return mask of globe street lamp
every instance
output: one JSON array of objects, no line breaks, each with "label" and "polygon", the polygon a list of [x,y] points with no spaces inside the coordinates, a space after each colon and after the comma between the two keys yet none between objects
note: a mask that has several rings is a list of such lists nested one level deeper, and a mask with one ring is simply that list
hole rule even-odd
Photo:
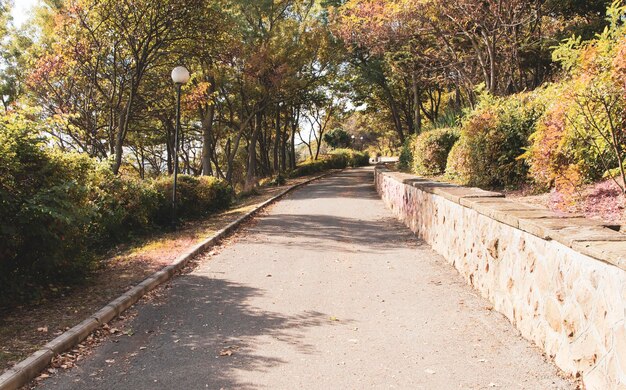
[{"label": "globe street lamp", "polygon": [[171,77],[176,87],[177,92],[176,115],[175,140],[174,151],[174,170],[173,179],[172,202],[172,225],[175,227],[177,223],[177,186],[178,164],[179,135],[180,127],[180,112],[181,90],[183,84],[187,83],[190,77],[189,71],[183,66],[176,66],[171,73]]}]

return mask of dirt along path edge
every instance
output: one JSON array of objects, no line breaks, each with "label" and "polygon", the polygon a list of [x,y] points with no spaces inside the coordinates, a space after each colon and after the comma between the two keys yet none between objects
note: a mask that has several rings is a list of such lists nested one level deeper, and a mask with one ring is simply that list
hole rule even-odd
[{"label": "dirt along path edge", "polygon": [[55,356],[72,348],[87,338],[90,334],[118,316],[133,305],[146,294],[172,278],[192,259],[215,245],[227,236],[231,234],[244,222],[268,206],[295,190],[322,178],[335,174],[342,170],[333,170],[314,177],[303,182],[292,185],[265,201],[198,244],[194,245],[185,251],[169,265],[156,272],[114,300],[109,303],[80,323],[49,342],[37,351],[0,375],[0,390],[15,390],[27,384],[49,365]]}]

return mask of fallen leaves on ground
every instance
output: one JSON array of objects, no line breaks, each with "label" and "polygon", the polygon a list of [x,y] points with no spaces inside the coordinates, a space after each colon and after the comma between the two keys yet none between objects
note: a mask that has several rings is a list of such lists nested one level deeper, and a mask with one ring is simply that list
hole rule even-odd
[{"label": "fallen leaves on ground", "polygon": [[225,348],[220,351],[219,356],[225,357],[226,356],[231,356],[240,348],[236,346],[230,346],[226,348]]}]

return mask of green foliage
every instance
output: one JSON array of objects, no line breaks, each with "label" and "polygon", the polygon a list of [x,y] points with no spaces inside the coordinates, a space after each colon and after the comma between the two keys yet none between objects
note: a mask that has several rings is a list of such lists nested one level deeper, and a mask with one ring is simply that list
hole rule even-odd
[{"label": "green foliage", "polygon": [[626,30],[621,20],[626,8],[619,2],[614,2],[607,12],[608,27],[592,41],[582,42],[577,37],[566,41],[555,51],[555,56],[568,72],[568,78],[557,85],[549,88],[550,99],[546,112],[540,119],[531,137],[531,144],[523,157],[530,166],[530,173],[535,185],[543,189],[555,187],[568,203],[574,200],[581,185],[599,180],[605,177],[614,177],[623,173],[618,167],[626,158],[625,150],[626,140],[623,118],[626,111],[625,87],[626,75],[626,42],[623,37]]},{"label": "green foliage", "polygon": [[343,169],[347,167],[355,167],[364,166],[369,164],[369,154],[365,152],[357,151],[350,149],[337,149],[317,160],[309,160],[301,164],[290,173],[290,177],[297,177],[310,175],[328,170],[329,169]]},{"label": "green foliage", "polygon": [[335,148],[347,148],[351,142],[351,138],[350,134],[341,128],[336,128],[323,135],[323,139],[330,147]]},{"label": "green foliage", "polygon": [[352,149],[336,149],[329,154],[335,159],[339,159],[345,162],[345,166],[356,167],[365,166],[369,164],[369,154],[366,152],[357,151]]},{"label": "green foliage", "polygon": [[[0,122],[0,232],[3,238],[0,242],[0,306],[34,298],[49,284],[69,284],[81,281],[94,266],[98,255],[111,246],[169,223],[171,214],[170,198],[171,178],[164,177],[151,182],[114,175],[108,166],[82,154],[63,153],[47,148],[45,139],[38,137],[37,124],[16,116]],[[180,182],[180,216],[187,219],[198,218],[229,206],[233,198],[232,190],[224,181],[209,177],[196,178],[182,175]]]},{"label": "green foliage", "polygon": [[450,178],[463,184],[489,188],[498,188],[515,186],[524,182],[527,176],[528,168],[527,164],[518,158],[528,145],[528,138],[534,129],[535,123],[544,110],[543,100],[538,93],[512,95],[507,98],[497,98],[486,95],[475,110],[467,117],[462,126],[460,140],[452,150],[448,158],[446,172]]},{"label": "green foliage", "polygon": [[442,128],[425,132],[417,136],[413,144],[413,161],[412,168],[415,173],[421,175],[439,175],[444,173],[450,151],[459,138],[459,130],[451,128]]},{"label": "green foliage", "polygon": [[[197,219],[217,211],[229,207],[233,199],[233,191],[224,181],[216,178],[203,176],[197,177],[186,175],[179,175],[177,185],[177,214],[179,218],[186,219]],[[172,215],[171,202],[172,184],[172,177],[163,176],[154,180],[153,186],[160,195],[160,203],[157,212],[156,221],[161,224],[167,224]]]},{"label": "green foliage", "polygon": [[51,153],[44,148],[44,143],[27,121],[14,121],[0,124],[0,230],[3,238],[0,243],[0,298],[10,299],[6,291],[19,292],[22,296],[17,298],[31,298],[35,291],[31,288],[19,288],[36,282],[45,284],[60,280],[66,282],[85,273],[92,266],[89,254],[89,239],[86,233],[95,214],[89,195],[90,188],[84,181],[89,175],[89,171],[95,168],[96,163],[79,155]]},{"label": "green foliage", "polygon": [[104,249],[112,244],[126,241],[131,237],[143,234],[153,229],[157,218],[160,205],[165,197],[147,183],[134,178],[127,178],[114,175],[108,167],[100,166],[91,173],[90,181],[92,188],[90,199],[94,205],[96,214],[90,228],[90,233],[97,247]]},{"label": "green foliage", "polygon": [[406,138],[404,142],[400,151],[399,159],[398,164],[398,169],[406,172],[410,170],[413,166],[414,157],[413,152],[414,147],[413,147],[415,139],[415,135],[410,135],[412,136]]}]

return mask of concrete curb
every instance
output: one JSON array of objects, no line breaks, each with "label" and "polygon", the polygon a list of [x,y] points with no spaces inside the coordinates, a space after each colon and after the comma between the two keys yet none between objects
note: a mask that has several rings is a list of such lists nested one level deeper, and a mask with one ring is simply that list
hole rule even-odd
[{"label": "concrete curb", "polygon": [[88,337],[92,332],[113,319],[130,307],[147,293],[163,283],[169,280],[193,258],[206,250],[234,231],[240,225],[263,209],[291,192],[312,182],[339,172],[335,170],[315,177],[298,184],[292,185],[271,198],[267,200],[200,243],[187,250],[177,258],[171,264],[156,272],[93,314],[88,318],[49,342],[36,352],[3,373],[0,377],[0,390],[16,390],[27,384],[36,377],[47,367],[55,356],[70,349]]}]

